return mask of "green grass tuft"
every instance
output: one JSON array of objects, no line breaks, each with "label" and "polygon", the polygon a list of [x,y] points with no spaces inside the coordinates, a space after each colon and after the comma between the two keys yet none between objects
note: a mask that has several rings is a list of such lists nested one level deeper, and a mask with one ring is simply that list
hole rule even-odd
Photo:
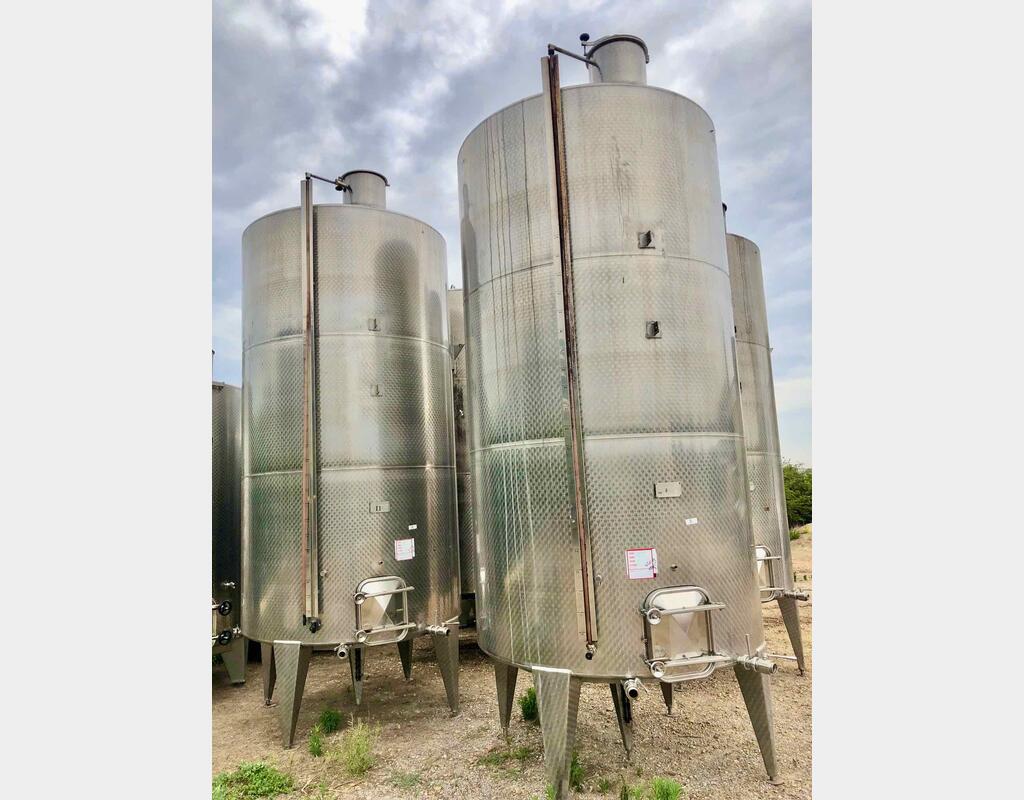
[{"label": "green grass tuft", "polygon": [[319,719],[319,725],[324,734],[330,734],[338,730],[341,726],[341,721],[342,717],[339,711],[329,709],[323,711]]},{"label": "green grass tuft", "polygon": [[571,789],[578,791],[582,788],[584,776],[584,771],[577,754],[574,750],[571,761],[569,775],[569,782]]},{"label": "green grass tuft", "polygon": [[521,711],[524,720],[534,722],[539,721],[539,714],[536,691],[534,687],[530,687],[518,700]]},{"label": "green grass tuft", "polygon": [[652,800],[679,800],[682,793],[682,786],[678,783],[672,780],[663,778],[655,778],[651,781],[650,788],[650,796]]},{"label": "green grass tuft", "polygon": [[309,753],[315,757],[319,757],[323,755],[323,742],[322,729],[319,723],[314,725],[309,734],[308,747]]},{"label": "green grass tuft", "polygon": [[410,773],[396,772],[391,775],[390,780],[391,784],[400,789],[409,790],[414,788],[420,783],[420,775],[414,772]]},{"label": "green grass tuft", "polygon": [[212,791],[212,800],[249,800],[253,798],[275,797],[280,794],[290,792],[293,787],[293,780],[291,776],[281,772],[265,762],[243,762],[234,772],[218,774],[213,780]]},{"label": "green grass tuft", "polygon": [[512,761],[521,762],[533,755],[533,749],[528,746],[522,746],[517,748],[499,748],[488,752],[478,760],[478,764],[496,767],[503,767],[507,765]]},{"label": "green grass tuft", "polygon": [[789,531],[789,537],[791,541],[799,539],[801,535],[801,530],[797,528],[791,528]]},{"label": "green grass tuft", "polygon": [[361,775],[368,771],[376,762],[376,758],[372,750],[380,732],[377,727],[370,727],[360,720],[350,726],[342,735],[339,747],[332,755],[337,760],[341,762],[346,772],[350,775]]}]

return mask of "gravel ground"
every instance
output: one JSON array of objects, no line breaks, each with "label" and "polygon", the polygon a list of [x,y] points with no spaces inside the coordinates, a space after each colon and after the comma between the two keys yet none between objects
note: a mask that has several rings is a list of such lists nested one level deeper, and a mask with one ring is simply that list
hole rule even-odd
[{"label": "gravel ground", "polygon": [[[242,761],[266,760],[294,777],[296,790],[288,797],[402,799],[415,797],[518,800],[544,796],[545,780],[539,727],[522,719],[516,706],[509,735],[513,746],[531,748],[527,757],[498,766],[479,762],[488,752],[505,747],[499,728],[491,661],[476,647],[474,634],[465,631],[460,638],[460,715],[451,717],[428,636],[416,640],[412,682],[404,682],[396,648],[374,649],[366,660],[363,705],[354,706],[348,667],[329,653],[318,653],[312,658],[293,749],[281,748],[276,709],[263,707],[259,663],[249,663],[246,685],[232,688],[222,666],[213,668],[213,773],[233,770]],[[811,603],[804,603],[800,612],[809,673],[801,677],[792,661],[782,661],[772,683],[781,786],[769,785],[733,671],[719,669],[711,679],[683,684],[675,697],[674,716],[668,717],[656,684],[634,706],[634,762],[626,764],[607,685],[583,684],[576,745],[586,778],[577,798],[617,798],[622,783],[634,785],[660,775],[684,784],[684,798],[772,798],[782,800],[811,798]],[[322,710],[329,708],[380,726],[376,765],[364,775],[353,779],[330,757],[313,758],[306,749],[306,737]],[[776,603],[763,607],[769,652],[791,654],[789,642]],[[792,544],[798,588],[811,590],[811,536],[809,532]],[[531,674],[520,670],[517,695],[531,685]],[[336,748],[341,731],[325,738],[325,752]],[[600,778],[612,786],[604,795],[598,791]]]}]

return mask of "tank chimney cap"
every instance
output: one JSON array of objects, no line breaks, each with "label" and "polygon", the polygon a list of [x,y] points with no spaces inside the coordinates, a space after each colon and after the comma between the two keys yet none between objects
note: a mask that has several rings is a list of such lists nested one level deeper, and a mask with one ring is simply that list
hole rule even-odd
[{"label": "tank chimney cap", "polygon": [[346,185],[348,189],[345,194],[345,203],[350,204],[362,205],[382,209],[386,208],[386,188],[390,186],[387,177],[378,172],[369,170],[352,170],[340,176],[337,180]]},{"label": "tank chimney cap", "polygon": [[588,67],[591,83],[608,82],[630,83],[646,85],[646,64],[650,61],[647,45],[640,37],[626,34],[612,34],[590,42],[583,40],[586,56],[598,65]]}]

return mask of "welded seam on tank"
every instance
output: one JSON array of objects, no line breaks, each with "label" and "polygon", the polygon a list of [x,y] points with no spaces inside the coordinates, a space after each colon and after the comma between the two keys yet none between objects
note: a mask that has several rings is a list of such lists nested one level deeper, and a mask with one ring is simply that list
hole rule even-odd
[{"label": "welded seam on tank", "polygon": [[484,452],[527,448],[559,445],[564,446],[565,441],[564,437],[549,438],[495,443],[472,449],[471,452],[475,454]]},{"label": "welded seam on tank", "polygon": [[[320,472],[338,472],[383,471],[453,470],[455,466],[449,465],[375,465],[344,467],[332,466],[320,467]],[[244,477],[258,477],[282,475],[292,475],[301,474],[301,468],[292,470],[277,470],[262,472],[245,473]]]},{"label": "welded seam on tank", "polygon": [[[549,260],[536,264],[532,264],[494,276],[478,284],[476,288],[468,293],[470,297],[481,289],[491,283],[547,266],[553,265],[555,261]],[[688,262],[706,266],[719,272],[728,277],[728,272],[722,268],[704,260],[674,255],[659,254],[648,258],[657,258],[672,261]],[[580,256],[574,255],[572,261],[576,262],[593,259],[625,258],[632,259],[636,258],[636,254],[627,252],[608,252],[610,253],[590,254]]]},{"label": "welded seam on tank", "polygon": [[[447,346],[439,342],[421,337],[382,333],[366,331],[367,332],[318,332],[317,339],[346,337],[369,338],[401,340],[423,343],[440,349],[446,352],[450,352]],[[296,334],[262,340],[244,347],[243,352],[247,352],[257,347],[272,343],[294,340],[303,340],[303,334]]]},{"label": "welded seam on tank", "polygon": [[[522,134],[523,172],[523,191],[525,207],[527,254],[527,262],[533,264],[531,219],[529,197],[529,164],[526,133],[525,104],[520,104],[520,127]],[[529,526],[529,549],[532,568],[531,575],[535,576],[539,574],[537,564],[536,537],[533,522],[532,494],[529,482],[529,472],[526,453],[520,451],[519,456],[522,460],[527,492],[527,519]],[[535,273],[531,269],[525,274],[529,282],[531,300],[530,304],[531,318],[536,321],[536,311],[533,306],[532,298],[536,296],[534,281]],[[541,592],[533,591],[531,595],[534,600],[534,610],[533,619],[540,619],[540,605]],[[539,651],[539,647],[535,642],[534,647],[535,659]],[[525,417],[522,434],[525,436]]]},{"label": "welded seam on tank", "polygon": [[[494,165],[494,146],[492,138],[496,121],[492,118],[487,121],[486,156],[487,171],[488,255],[490,274],[493,278],[495,270],[494,260],[495,256],[495,246],[491,232],[495,230],[495,222],[492,213],[495,200],[492,188],[494,181],[493,169]],[[510,659],[516,661],[515,650],[514,621],[511,604],[507,591],[505,597],[508,617],[507,630]],[[503,551],[505,555],[504,576],[507,580],[509,572],[510,552],[508,537],[508,508],[506,502],[503,506],[504,523],[503,528],[505,543]],[[498,345],[498,335],[497,321],[492,314],[492,339],[494,350],[494,364],[498,364],[500,360]],[[501,474],[503,497],[507,492],[507,467],[500,461],[501,465]],[[500,376],[502,371],[496,369],[494,375],[496,395],[501,396]],[[497,309],[497,296],[492,288],[492,301],[495,314]]]},{"label": "welded seam on tank", "polygon": [[660,438],[703,438],[744,441],[743,434],[710,432],[688,432],[684,431],[678,432],[670,431],[666,432],[632,433],[604,434],[585,434],[585,441],[594,441],[624,439],[634,440]]}]

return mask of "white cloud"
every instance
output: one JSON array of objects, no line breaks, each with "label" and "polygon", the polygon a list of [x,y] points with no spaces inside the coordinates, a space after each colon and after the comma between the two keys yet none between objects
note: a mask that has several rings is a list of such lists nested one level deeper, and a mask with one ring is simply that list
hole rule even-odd
[{"label": "white cloud", "polygon": [[775,381],[775,391],[777,410],[780,416],[785,413],[807,409],[811,408],[811,376],[803,376]]}]

